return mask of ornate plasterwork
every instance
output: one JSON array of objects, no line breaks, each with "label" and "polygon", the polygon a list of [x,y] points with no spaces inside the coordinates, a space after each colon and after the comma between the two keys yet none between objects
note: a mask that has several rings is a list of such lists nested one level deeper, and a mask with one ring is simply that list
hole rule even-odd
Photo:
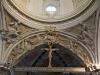
[{"label": "ornate plasterwork", "polygon": [[[98,0],[93,2],[93,5],[92,3],[93,6],[90,6],[90,7],[86,12],[84,11],[85,12],[79,15],[75,18],[73,20],[73,18],[69,20],[65,19],[67,20],[63,20],[63,19],[59,22],[58,18],[56,22],[55,21],[50,21],[49,19],[50,22],[45,21],[47,20],[42,21],[43,19],[42,20],[38,20],[34,18],[35,19],[33,19],[28,16],[24,16],[26,15],[19,12],[19,11],[14,9],[14,7],[9,4],[10,3],[5,0],[3,0],[3,4],[6,10],[13,16],[17,19],[19,20],[24,24],[30,27],[35,28],[44,29],[45,25],[46,27],[48,23],[52,25],[52,26],[56,26],[58,30],[59,29],[62,29],[71,27],[76,25],[81,21],[82,21],[88,17],[95,11],[98,6]],[[54,22],[54,25],[53,23]]]},{"label": "ornate plasterwork", "polygon": [[79,25],[76,26],[65,30],[66,31],[67,31],[76,35],[79,40],[85,44],[85,46],[89,47],[88,48],[94,56],[96,60],[97,56],[96,52],[97,53],[96,45],[97,41],[96,43],[97,35],[96,36],[97,32],[96,18],[96,11],[92,16],[87,19],[79,24]]},{"label": "ornate plasterwork", "polygon": [[[13,39],[15,40],[10,43],[6,43],[7,45],[7,49],[4,56],[3,57],[5,63],[9,62],[13,64],[13,62],[14,62],[26,52],[31,49],[35,47],[35,46],[40,44],[43,43],[44,40],[43,39],[45,35],[46,34],[42,33],[42,31],[34,33],[36,32],[33,31],[37,31],[39,30],[28,28],[30,27],[25,26],[20,22],[19,21],[12,18],[11,17],[11,16],[6,14],[7,25],[8,31],[6,35],[9,37],[9,35],[12,35],[12,32],[11,32],[13,29],[13,33],[15,36],[18,31],[17,39],[16,37],[15,39],[12,37],[8,38],[8,40],[13,40]],[[82,38],[85,38],[87,36],[92,35],[91,38],[95,38],[94,34],[96,29],[95,28],[94,19],[95,21],[95,12],[93,16],[92,16],[87,20],[81,23],[81,25],[76,25],[78,26],[68,29],[67,29],[61,32],[56,33],[59,34],[57,38],[57,43],[58,43],[65,47],[70,49],[70,50],[81,58],[86,64],[93,63],[95,62],[95,53],[93,53],[92,48],[94,48],[94,43],[91,48],[85,41],[81,39],[80,33],[84,35],[85,33],[87,34],[88,32],[82,33],[82,32],[86,30],[83,30],[89,28],[91,29],[90,27],[92,27],[92,31],[90,30],[89,30],[89,35],[86,35]],[[63,32],[65,33],[63,36]],[[92,34],[90,34],[91,31]],[[26,47],[27,46],[29,47],[26,48]],[[35,33],[35,35],[33,34]],[[91,40],[90,38],[89,40]],[[25,45],[26,43],[26,45],[25,47]],[[75,35],[77,36],[74,36]]]},{"label": "ornate plasterwork", "polygon": [[[7,26],[6,24],[8,31],[7,29],[7,34],[5,35],[6,39],[6,48],[4,56],[3,54],[3,59],[5,63],[10,62],[12,65],[13,63],[14,62],[26,52],[29,50],[30,50],[35,47],[35,46],[40,44],[44,42],[42,41],[45,41],[44,36],[46,36],[44,32],[43,34],[42,31],[39,31],[38,33],[38,30],[30,28],[24,25],[19,21],[14,19],[7,13],[6,14],[6,20]],[[59,35],[57,36],[58,40],[57,38],[57,43],[61,44],[62,45],[67,48],[68,48],[77,55],[79,55],[80,58],[87,64],[91,63],[95,61],[94,58],[94,57],[91,52],[86,51],[89,49],[84,47],[86,46],[80,43],[80,45],[78,40],[75,40],[75,38],[73,35],[72,33],[72,35],[68,32],[63,31],[62,33],[60,32],[56,32],[58,33],[54,35]],[[75,51],[74,47],[77,45],[77,49]],[[67,34],[63,35],[63,32],[67,33]],[[51,37],[48,39],[52,38],[52,36],[48,36]],[[47,27],[46,29],[48,29]],[[37,32],[35,32],[36,30]],[[55,28],[54,29],[55,31]],[[65,36],[66,35],[67,35],[67,36]],[[68,37],[67,37],[68,36],[70,36]],[[77,39],[77,36],[76,38]]]},{"label": "ornate plasterwork", "polygon": [[[2,24],[0,24],[0,40],[3,42],[0,42],[0,44],[3,44],[0,46],[4,47],[0,50],[3,50],[1,51],[2,53],[0,57],[1,58],[2,58],[2,64],[6,64],[4,62],[4,58],[3,58],[5,55],[6,49],[10,47],[9,46],[13,44],[19,40],[19,39],[23,37],[23,35],[27,34],[27,32],[32,32],[36,30],[23,25],[20,21],[13,18],[12,17],[12,16],[7,13],[3,8],[2,6],[2,13],[0,13],[1,16],[2,14],[1,21]],[[1,62],[1,59],[0,60]]]},{"label": "ornate plasterwork", "polygon": [[27,34],[27,32],[31,32],[36,30],[23,25],[20,21],[15,19],[5,11],[7,13],[5,14],[6,18],[5,16],[6,21],[6,25],[7,31],[5,36],[2,37],[6,37],[6,39],[7,43],[6,43],[8,46],[13,43],[17,41],[19,40],[17,39],[21,39],[19,38],[23,37],[24,34]]},{"label": "ornate plasterwork", "polygon": [[[17,44],[13,47],[11,52],[8,57],[5,58],[9,58],[7,60],[9,61],[6,61],[12,64],[17,61],[18,61],[19,57],[23,55],[23,54],[29,50],[34,49],[35,46],[40,44],[41,42],[41,44],[46,43],[46,38],[44,37],[48,35],[43,34],[46,32],[38,34],[36,34],[32,36],[33,35],[28,36],[30,37],[26,39],[24,37],[23,40],[18,43],[20,44]],[[61,36],[58,31],[58,34],[56,38],[57,43],[61,44],[62,45],[66,48],[68,48],[74,53],[80,57],[84,62],[86,65],[90,63],[93,63],[94,62],[92,58],[91,59],[91,55],[85,50],[87,49],[83,47],[78,41],[77,39],[76,42],[74,38],[68,38],[70,37],[72,37],[67,35],[68,37],[66,37],[62,35]],[[50,37],[49,40],[51,37],[51,36],[50,34],[48,37]]]},{"label": "ornate plasterwork", "polygon": [[[47,38],[43,36],[46,36],[45,32],[40,31],[38,32],[38,30],[34,29],[28,27],[23,25],[20,21],[14,19],[7,13],[6,13],[7,33],[5,36],[6,38],[6,46],[7,44],[6,48],[4,56],[3,54],[3,59],[5,63],[9,62],[9,63],[13,64],[16,60],[29,50],[33,49],[36,45],[38,45],[42,43],[43,45],[43,41],[47,41],[43,38]],[[94,62],[95,60],[94,61],[94,56],[90,54],[93,54],[87,51],[88,49],[82,44],[77,40],[76,40],[75,41],[75,37],[69,33],[69,34],[66,32],[64,32],[68,34],[64,34],[63,32],[61,33],[62,32],[57,32],[57,34],[56,34],[58,39],[55,39],[58,41],[56,42],[62,45],[67,48],[68,48],[77,55],[84,61],[84,63],[88,64]],[[50,39],[53,37],[51,36],[49,36],[49,40]],[[75,50],[76,47],[74,46],[77,46],[77,49]],[[56,30],[55,28],[54,26],[54,30]],[[47,30],[46,31],[49,29],[47,28],[46,28]],[[37,32],[35,32],[36,30]],[[52,39],[53,40],[55,38]],[[77,39],[77,36],[76,38]]]},{"label": "ornate plasterwork", "polygon": [[[29,46],[34,46],[34,47],[39,44],[43,43],[44,40],[43,39],[45,35],[41,30],[39,33],[37,29],[31,29],[34,28],[45,28],[44,26],[48,24],[55,27],[59,30],[60,29],[65,29],[65,31],[59,32],[59,36],[57,40],[59,44],[63,45],[64,47],[68,48],[77,55],[87,64],[91,63],[95,63],[95,56],[94,41],[95,35],[94,37],[95,31],[95,26],[94,22],[95,16],[94,14],[94,18],[92,17],[87,21],[81,22],[79,25],[75,26],[72,24],[76,24],[83,20],[84,19],[85,19],[92,14],[96,9],[98,3],[94,4],[94,6],[88,11],[86,12],[90,15],[86,15],[86,14],[82,16],[75,20],[71,19],[76,22],[75,23],[71,21],[72,22],[66,21],[53,23],[43,22],[38,21],[29,19],[30,18],[26,19],[23,14],[23,16],[18,13],[13,13],[12,11],[14,11],[16,12],[16,10],[13,10],[12,7],[8,5],[12,9],[8,8],[6,9],[7,5],[6,4],[5,6],[6,1],[4,4],[5,9],[14,17],[13,19],[7,12],[6,15],[7,33],[4,33],[4,35],[2,35],[2,37],[6,42],[6,47],[5,54],[1,57],[3,57],[4,63],[11,62],[9,63],[13,63],[15,61],[22,55],[29,50],[30,50],[29,48],[33,49]],[[71,26],[73,27],[69,29],[65,27],[71,27]],[[89,31],[85,31],[86,28]],[[42,33],[42,35],[38,35],[40,33]],[[33,25],[32,26],[28,27],[29,25]],[[67,26],[68,24],[66,23],[69,23],[69,26]],[[70,36],[71,37],[66,37],[66,36]],[[27,46],[28,46],[28,50],[26,47]],[[65,33],[63,36],[63,32]],[[25,23],[26,25],[26,26],[24,25]],[[34,32],[37,31],[36,33]],[[73,36],[76,35],[75,37]],[[86,37],[88,36],[89,38]],[[4,1],[6,0],[2,0]],[[30,22],[31,20],[31,24]],[[91,28],[89,27],[93,27]],[[35,33],[36,35],[34,35]],[[42,40],[41,38],[42,36]],[[92,37],[92,41],[91,39]],[[91,45],[90,43],[91,41]],[[26,44],[26,46],[24,45]],[[91,11],[91,14],[90,13]],[[91,24],[92,23],[94,24]],[[42,24],[44,25],[41,25]],[[31,27],[33,28],[30,28]],[[69,35],[70,34],[72,35]],[[79,40],[76,40],[77,39]]]}]

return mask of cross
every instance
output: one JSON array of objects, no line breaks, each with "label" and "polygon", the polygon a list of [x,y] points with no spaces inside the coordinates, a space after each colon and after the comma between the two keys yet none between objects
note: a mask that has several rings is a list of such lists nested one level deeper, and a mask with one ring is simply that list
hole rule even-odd
[{"label": "cross", "polygon": [[48,68],[50,68],[53,66],[51,65],[52,59],[52,52],[57,50],[59,49],[55,49],[51,47],[53,46],[49,45],[49,48],[44,48],[44,50],[48,51],[48,52],[49,63]]}]

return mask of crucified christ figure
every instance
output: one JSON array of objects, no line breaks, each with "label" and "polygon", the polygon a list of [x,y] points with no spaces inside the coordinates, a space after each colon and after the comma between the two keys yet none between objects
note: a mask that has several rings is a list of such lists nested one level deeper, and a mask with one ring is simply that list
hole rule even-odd
[{"label": "crucified christ figure", "polygon": [[51,63],[52,65],[52,52],[57,50],[59,49],[52,48],[52,45],[49,45],[49,48],[45,48],[44,50],[48,51],[49,64],[48,67],[51,68],[52,67]]}]

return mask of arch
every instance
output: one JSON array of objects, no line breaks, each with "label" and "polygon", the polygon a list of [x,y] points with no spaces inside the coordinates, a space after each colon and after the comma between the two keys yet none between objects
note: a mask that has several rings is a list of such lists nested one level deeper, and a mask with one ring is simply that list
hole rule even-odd
[{"label": "arch", "polygon": [[[86,65],[82,59],[81,61],[81,58],[70,50],[64,47],[59,44],[54,44],[53,47],[55,49],[59,49],[52,52],[52,66],[55,67],[81,67],[79,66],[83,67],[86,67]],[[27,66],[38,67],[36,66],[40,67],[38,66],[43,67],[47,67],[48,65],[47,60],[48,62],[47,58],[48,60],[48,54],[47,56],[48,51],[42,50],[40,49],[48,48],[48,45],[46,44],[42,44],[35,47],[35,48],[29,51],[28,51],[23,55],[18,60],[15,61],[15,66]],[[45,62],[46,61],[45,65],[43,62]],[[75,61],[75,63],[71,62],[74,61]],[[16,61],[17,61],[19,62],[16,63]],[[30,58],[29,59],[29,60],[26,59]],[[72,60],[69,60],[70,59]]]},{"label": "arch", "polygon": [[[4,62],[6,63],[10,55],[10,54],[16,46],[24,40],[29,38],[30,37],[34,36],[38,34],[44,34],[46,32],[44,31],[39,31],[35,32],[29,33],[23,36],[23,38],[22,38],[18,41],[13,44],[10,45],[8,49],[7,49],[5,54],[4,57]],[[93,52],[90,51],[80,40],[76,38],[77,37],[72,35],[72,34],[66,32],[66,33],[59,31],[55,31],[57,32],[61,35],[64,35],[62,36],[68,37],[74,40],[78,40],[77,41],[81,46],[85,48],[85,49],[88,53],[91,59],[92,59],[92,63],[96,62],[95,61]],[[62,45],[64,45],[63,43]],[[37,43],[37,45],[38,45],[38,44]]]}]

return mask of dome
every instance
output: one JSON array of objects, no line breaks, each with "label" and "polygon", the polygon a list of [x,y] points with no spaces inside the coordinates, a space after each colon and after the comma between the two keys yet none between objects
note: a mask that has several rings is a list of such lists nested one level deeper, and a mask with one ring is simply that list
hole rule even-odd
[{"label": "dome", "polygon": [[[50,24],[57,25],[55,26],[59,29],[62,29],[61,25],[62,26],[66,28],[68,28],[78,24],[78,23],[84,19],[85,19],[91,15],[95,10],[94,7],[96,7],[96,4],[94,5],[95,6],[90,8],[91,4],[92,6],[94,2],[95,4],[95,0],[3,0],[4,6],[7,11],[14,17],[20,21],[24,24],[30,26],[28,27],[37,28],[43,29],[45,25],[46,27],[48,23]],[[88,12],[86,11],[89,10]],[[86,13],[85,15],[83,14]],[[82,17],[84,18],[79,18]]]},{"label": "dome", "polygon": [[[46,0],[48,1],[44,0],[10,0],[13,5],[15,5],[15,6],[18,10],[31,17],[32,18],[39,19],[37,20],[51,21],[55,21],[60,20],[58,21],[70,18],[80,13],[88,6],[89,6],[89,4],[93,1],[91,0]],[[52,19],[47,16],[49,15],[46,15],[45,10],[45,8],[47,8],[48,11],[49,7],[48,9],[47,7],[50,6],[53,8],[55,8],[53,9],[58,11],[55,11],[59,13],[56,13],[54,17],[52,17]]]}]

